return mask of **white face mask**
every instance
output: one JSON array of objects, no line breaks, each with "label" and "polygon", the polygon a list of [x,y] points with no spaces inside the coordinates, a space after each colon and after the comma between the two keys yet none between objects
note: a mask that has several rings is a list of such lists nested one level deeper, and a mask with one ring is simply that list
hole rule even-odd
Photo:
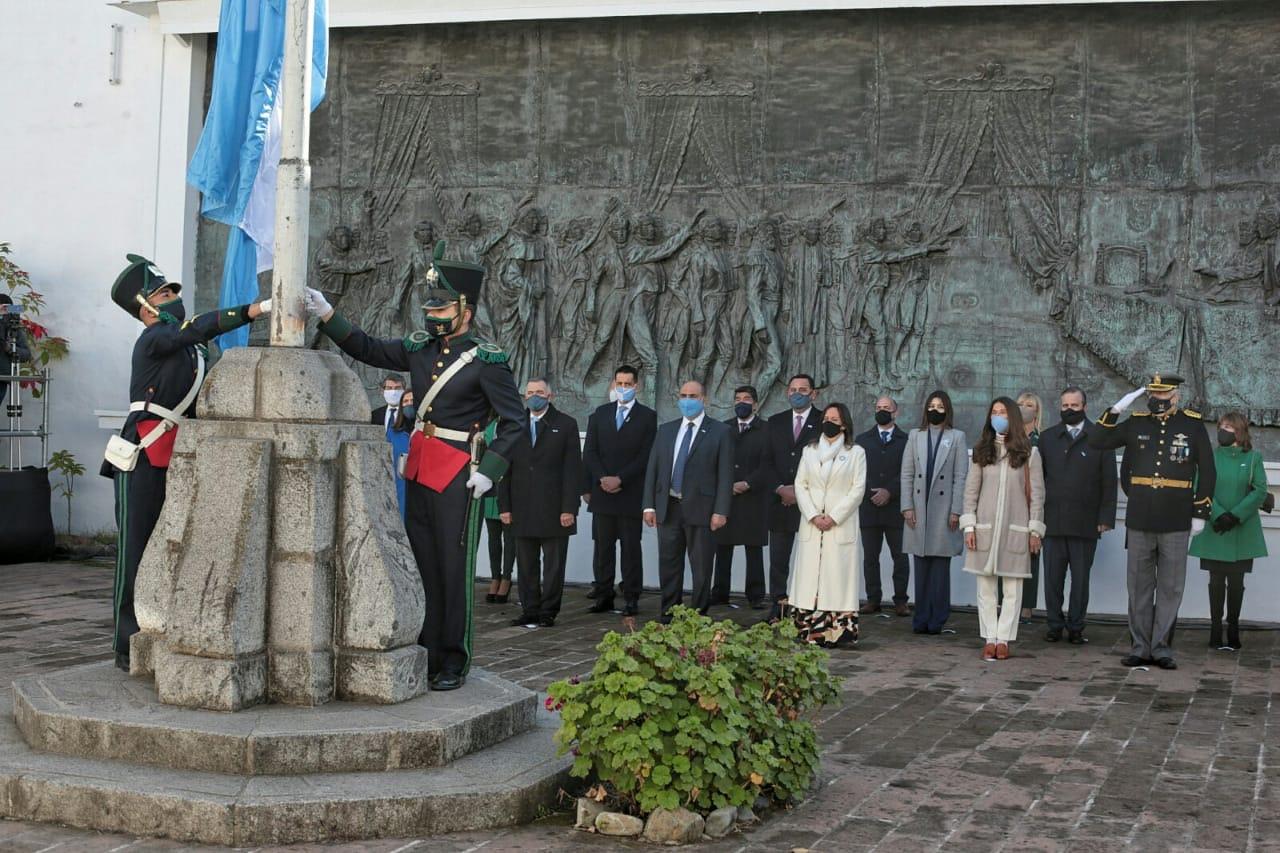
[{"label": "white face mask", "polygon": [[388,406],[398,406],[401,398],[404,393],[404,389],[387,389],[382,392],[384,400]]},{"label": "white face mask", "polygon": [[609,403],[615,403],[619,401],[618,393],[616,388],[611,387],[609,391]]}]

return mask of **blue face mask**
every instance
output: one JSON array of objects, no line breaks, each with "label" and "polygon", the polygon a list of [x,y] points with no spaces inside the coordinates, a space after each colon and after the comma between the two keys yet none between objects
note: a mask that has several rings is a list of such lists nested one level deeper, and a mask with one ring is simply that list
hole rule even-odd
[{"label": "blue face mask", "polygon": [[401,408],[402,418],[407,422],[415,420],[416,414],[416,408],[412,405],[407,405]]},{"label": "blue face mask", "polygon": [[992,415],[990,419],[991,426],[996,433],[1001,434],[1006,434],[1009,426],[1008,417],[1000,415]]},{"label": "blue face mask", "polygon": [[681,398],[678,402],[678,406],[681,413],[685,418],[691,420],[703,413],[704,405],[701,400],[695,399]]},{"label": "blue face mask", "polygon": [[625,403],[630,403],[635,399],[636,393],[636,388],[631,387],[629,388],[618,388],[616,393],[619,401]]},{"label": "blue face mask", "polygon": [[811,398],[810,394],[793,393],[789,395],[788,400],[793,409],[802,409],[808,407],[811,402]]},{"label": "blue face mask", "polygon": [[526,403],[530,411],[535,412],[540,412],[547,408],[550,402],[548,398],[536,395],[527,399]]}]

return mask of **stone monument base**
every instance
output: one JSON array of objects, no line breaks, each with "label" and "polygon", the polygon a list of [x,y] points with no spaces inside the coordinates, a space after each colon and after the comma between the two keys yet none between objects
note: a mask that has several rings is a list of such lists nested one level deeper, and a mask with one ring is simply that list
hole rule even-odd
[{"label": "stone monument base", "polygon": [[552,740],[555,718],[539,712],[536,694],[483,670],[473,670],[463,690],[426,695],[392,706],[335,701],[316,708],[272,705],[232,714],[163,705],[152,682],[127,676],[103,662],[14,681],[14,717],[0,720],[0,817],[52,822],[99,830],[237,846],[422,835],[487,828],[532,820],[566,782],[571,758],[557,758]]}]

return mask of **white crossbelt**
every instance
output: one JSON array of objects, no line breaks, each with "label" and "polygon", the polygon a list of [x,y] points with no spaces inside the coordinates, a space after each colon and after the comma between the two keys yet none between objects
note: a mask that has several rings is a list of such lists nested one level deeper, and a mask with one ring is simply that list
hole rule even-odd
[{"label": "white crossbelt", "polygon": [[434,424],[428,424],[423,417],[426,411],[432,404],[445,385],[463,368],[474,360],[478,347],[474,347],[462,353],[456,361],[440,375],[439,379],[435,381],[419,405],[414,427],[414,432],[422,432],[430,436],[457,441],[469,441],[471,436],[470,432],[441,427]]}]

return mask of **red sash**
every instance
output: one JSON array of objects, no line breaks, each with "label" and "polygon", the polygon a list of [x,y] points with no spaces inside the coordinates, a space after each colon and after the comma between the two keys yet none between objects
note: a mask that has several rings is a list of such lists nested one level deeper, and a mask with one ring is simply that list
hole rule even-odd
[{"label": "red sash", "polygon": [[[152,443],[143,449],[151,465],[157,468],[165,468],[169,467],[176,439],[177,427],[175,426],[159,437]],[[163,420],[148,420],[137,421],[137,428],[140,439],[144,438],[157,429],[162,429],[167,422]]]},{"label": "red sash", "polygon": [[470,460],[470,454],[458,449],[435,437],[428,437],[418,430],[412,434],[404,472],[404,479],[412,480],[438,493],[442,492]]}]

